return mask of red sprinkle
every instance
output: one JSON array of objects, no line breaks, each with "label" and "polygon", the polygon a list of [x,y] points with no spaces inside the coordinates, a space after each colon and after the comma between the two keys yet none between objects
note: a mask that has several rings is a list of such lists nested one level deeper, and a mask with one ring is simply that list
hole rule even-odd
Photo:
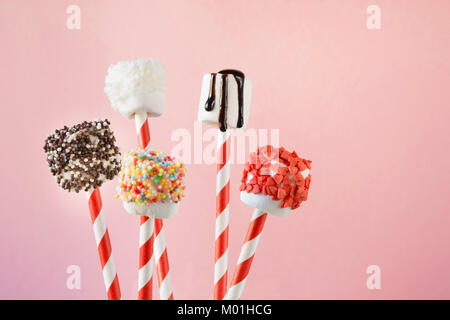
[{"label": "red sprinkle", "polygon": [[[240,187],[240,191],[244,191],[251,192],[256,194],[261,193],[265,195],[270,196],[273,201],[281,200],[281,208],[291,207],[293,209],[298,208],[302,202],[307,200],[309,187],[310,188],[311,174],[305,179],[301,173],[303,170],[311,168],[311,161],[300,158],[295,151],[290,152],[283,148],[276,148],[269,145],[258,149],[256,153],[251,153],[249,157],[249,161],[245,164]],[[281,166],[277,163],[270,163],[271,160],[277,160],[286,166]],[[274,177],[270,176],[270,170],[275,172]],[[253,177],[247,182],[248,173]]]}]

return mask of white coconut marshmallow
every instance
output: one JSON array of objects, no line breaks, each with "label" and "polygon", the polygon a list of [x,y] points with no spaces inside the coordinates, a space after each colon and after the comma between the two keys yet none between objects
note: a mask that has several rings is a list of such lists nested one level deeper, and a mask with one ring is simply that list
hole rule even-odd
[{"label": "white coconut marshmallow", "polygon": [[251,89],[251,84],[250,80],[246,79],[244,74],[237,70],[228,69],[215,73],[205,74],[203,78],[200,99],[198,115],[198,120],[208,125],[215,126],[219,126],[221,131],[225,131],[229,128],[241,128],[245,129],[247,125],[250,111]]},{"label": "white coconut marshmallow", "polygon": [[119,111],[122,115],[132,120],[135,114],[146,113],[150,117],[156,117],[161,116],[164,110],[164,106],[166,82],[166,71],[162,63],[157,60],[151,59],[140,59],[136,60],[119,62],[110,66],[105,81],[105,86],[104,90],[110,101],[112,108]]},{"label": "white coconut marshmallow", "polygon": [[266,146],[258,149],[257,153],[251,153],[249,162],[245,164],[242,180],[240,198],[244,203],[250,206],[272,215],[281,217],[286,216],[294,209],[298,208],[302,202],[307,200],[308,192],[311,178],[310,175],[310,165],[311,161],[300,158],[295,151],[291,153],[282,148],[275,148],[270,146]]}]

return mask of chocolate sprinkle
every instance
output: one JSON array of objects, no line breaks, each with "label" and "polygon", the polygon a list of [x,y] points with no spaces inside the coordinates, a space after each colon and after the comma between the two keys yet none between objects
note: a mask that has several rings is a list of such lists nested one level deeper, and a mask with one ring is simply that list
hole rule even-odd
[{"label": "chocolate sprinkle", "polygon": [[72,127],[65,126],[61,129],[56,129],[45,141],[44,150],[47,155],[47,160],[50,170],[60,187],[66,190],[78,192],[82,190],[85,191],[99,187],[107,180],[111,180],[119,173],[121,164],[120,159],[120,153],[118,148],[115,144],[115,138],[109,126],[110,122],[106,119],[89,122],[85,121]]}]

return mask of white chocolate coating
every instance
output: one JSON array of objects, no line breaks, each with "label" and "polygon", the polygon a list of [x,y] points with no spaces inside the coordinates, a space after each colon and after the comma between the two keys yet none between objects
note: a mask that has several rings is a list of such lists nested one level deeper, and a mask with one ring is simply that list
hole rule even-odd
[{"label": "white chocolate coating", "polygon": [[[291,207],[287,207],[283,208],[281,206],[282,200],[272,200],[270,196],[265,195],[261,193],[258,194],[250,193],[246,191],[240,191],[240,197],[241,201],[247,205],[265,212],[273,216],[282,217],[287,216],[292,211]],[[305,179],[309,175],[310,171],[309,169],[305,169],[301,173]],[[249,180],[252,178],[250,174],[247,180]],[[270,176],[274,176],[273,172],[271,172]]]},{"label": "white chocolate coating", "polygon": [[172,217],[178,212],[180,202],[176,203],[171,202],[169,203],[153,203],[149,205],[138,205],[140,204],[125,202],[124,200],[123,205],[127,212],[133,215],[147,216],[153,218],[163,219],[167,219]]},{"label": "white chocolate coating", "polygon": [[249,193],[245,191],[240,191],[240,197],[241,201],[247,205],[261,210],[274,216],[283,217],[288,215],[292,211],[291,207],[281,208],[281,200],[274,201],[269,196],[262,194],[257,194]]}]

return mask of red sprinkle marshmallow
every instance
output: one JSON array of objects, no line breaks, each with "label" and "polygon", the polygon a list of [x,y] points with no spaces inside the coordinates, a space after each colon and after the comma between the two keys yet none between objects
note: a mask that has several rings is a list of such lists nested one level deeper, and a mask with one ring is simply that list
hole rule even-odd
[{"label": "red sprinkle marshmallow", "polygon": [[[300,158],[295,151],[290,152],[283,148],[276,148],[269,145],[264,147],[258,148],[257,152],[249,154],[249,162],[245,163],[243,174],[241,181],[240,191],[245,191],[251,193],[257,194],[261,193],[270,197],[275,201],[281,200],[281,208],[291,207],[293,209],[299,208],[301,202],[307,200],[311,177],[310,173],[305,179],[301,172],[307,169],[311,170],[311,161]],[[250,173],[252,178],[247,180]]]}]

